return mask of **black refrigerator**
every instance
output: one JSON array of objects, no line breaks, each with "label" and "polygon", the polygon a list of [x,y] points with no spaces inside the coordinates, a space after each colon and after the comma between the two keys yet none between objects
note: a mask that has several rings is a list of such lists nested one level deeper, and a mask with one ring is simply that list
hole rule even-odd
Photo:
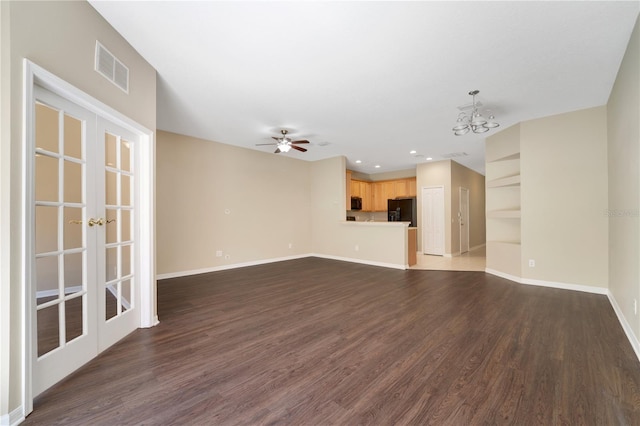
[{"label": "black refrigerator", "polygon": [[416,200],[415,196],[410,198],[404,198],[388,199],[388,221],[392,221],[411,222],[410,227],[417,227],[417,215]]}]

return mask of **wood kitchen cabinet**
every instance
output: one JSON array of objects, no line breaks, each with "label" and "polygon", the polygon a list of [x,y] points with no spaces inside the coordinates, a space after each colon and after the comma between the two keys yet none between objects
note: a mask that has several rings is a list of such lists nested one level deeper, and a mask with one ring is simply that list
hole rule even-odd
[{"label": "wood kitchen cabinet", "polygon": [[346,175],[346,210],[350,210],[351,204],[351,177],[352,175],[351,171],[347,170]]},{"label": "wood kitchen cabinet", "polygon": [[352,179],[351,171],[347,171],[347,209],[350,209],[350,197],[358,197],[362,198],[362,212],[382,212],[387,211],[387,200],[399,197],[413,197],[417,196],[416,185],[416,178],[409,178],[374,182],[370,182]]},{"label": "wood kitchen cabinet", "polygon": [[[362,211],[372,211],[373,207],[372,200],[372,184],[369,182],[361,181],[352,179],[350,187],[350,197],[358,197],[362,198]],[[349,205],[350,207],[350,200]]]},{"label": "wood kitchen cabinet", "polygon": [[372,184],[367,182],[361,182],[361,187],[362,207],[362,211],[368,212],[373,210],[372,195]]}]

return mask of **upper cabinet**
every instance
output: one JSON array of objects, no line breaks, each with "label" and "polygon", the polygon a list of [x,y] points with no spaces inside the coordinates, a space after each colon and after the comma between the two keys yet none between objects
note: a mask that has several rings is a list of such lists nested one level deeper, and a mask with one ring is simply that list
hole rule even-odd
[{"label": "upper cabinet", "polygon": [[362,212],[378,212],[387,211],[387,200],[402,197],[415,197],[417,193],[416,188],[416,178],[410,178],[382,181],[370,182],[353,179],[350,171],[347,171],[348,198],[347,209],[350,207],[350,197],[358,197],[362,198]]}]

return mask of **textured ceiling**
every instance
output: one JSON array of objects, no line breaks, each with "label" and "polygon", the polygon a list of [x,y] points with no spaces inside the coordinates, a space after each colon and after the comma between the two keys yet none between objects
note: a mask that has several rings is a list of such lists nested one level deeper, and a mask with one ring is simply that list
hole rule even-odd
[{"label": "textured ceiling", "polygon": [[90,2],[158,72],[157,125],[159,129],[272,153],[274,147],[258,147],[254,144],[267,142],[283,128],[290,129],[293,137],[310,139],[309,152],[280,154],[311,161],[344,154],[349,168],[368,174],[413,168],[428,157],[439,160],[451,153],[468,153],[455,161],[484,173],[484,137],[493,134],[454,136],[451,131],[459,106],[470,103],[469,90],[480,89],[479,100],[494,113],[502,128],[526,120],[606,104],[639,10],[639,1],[567,2],[238,2]]}]

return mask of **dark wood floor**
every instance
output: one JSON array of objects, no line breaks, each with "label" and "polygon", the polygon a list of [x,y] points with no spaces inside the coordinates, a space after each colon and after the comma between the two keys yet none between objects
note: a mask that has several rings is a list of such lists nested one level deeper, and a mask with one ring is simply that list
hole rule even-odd
[{"label": "dark wood floor", "polygon": [[208,425],[269,424],[321,425],[337,424],[416,425],[543,424],[640,425],[640,366],[605,296],[521,285],[480,272],[402,271],[315,258],[309,258],[163,281],[158,286],[160,325],[152,329],[138,330],[38,398],[26,424],[138,425]]}]

